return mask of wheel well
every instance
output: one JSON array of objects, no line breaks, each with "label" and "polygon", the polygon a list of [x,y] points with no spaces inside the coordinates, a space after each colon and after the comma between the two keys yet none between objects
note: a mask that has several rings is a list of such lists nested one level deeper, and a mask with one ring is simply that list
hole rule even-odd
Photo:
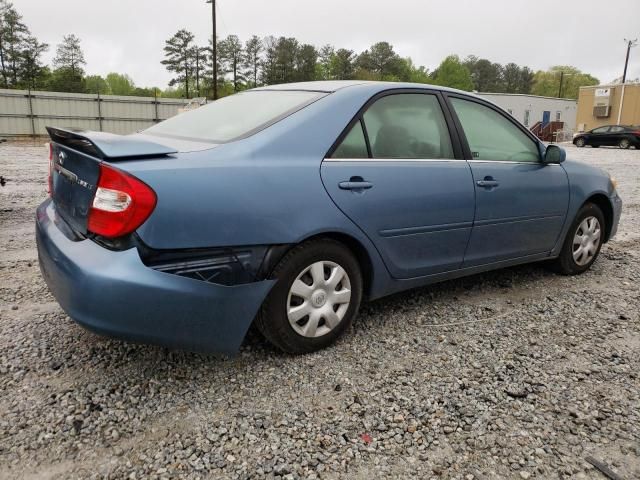
[{"label": "wheel well", "polygon": [[325,232],[305,239],[305,242],[320,238],[330,238],[339,242],[346,246],[355,256],[360,266],[363,279],[363,293],[365,297],[369,296],[373,275],[373,266],[369,255],[366,249],[362,243],[353,237],[344,233],[334,232]]},{"label": "wheel well", "polygon": [[613,219],[614,215],[612,206],[608,198],[603,194],[595,194],[588,198],[584,203],[592,203],[598,206],[602,211],[605,218],[605,237],[604,241],[606,242],[609,240],[612,227],[613,223]]}]

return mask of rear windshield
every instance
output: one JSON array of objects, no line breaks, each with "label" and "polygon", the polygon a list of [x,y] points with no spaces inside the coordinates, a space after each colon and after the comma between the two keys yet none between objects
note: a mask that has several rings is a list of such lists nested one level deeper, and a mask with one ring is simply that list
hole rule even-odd
[{"label": "rear windshield", "polygon": [[256,132],[315,101],[327,93],[307,91],[291,91],[259,90],[240,93],[220,99],[200,108],[179,114],[147,129],[146,132],[150,134],[222,143],[248,136]]}]

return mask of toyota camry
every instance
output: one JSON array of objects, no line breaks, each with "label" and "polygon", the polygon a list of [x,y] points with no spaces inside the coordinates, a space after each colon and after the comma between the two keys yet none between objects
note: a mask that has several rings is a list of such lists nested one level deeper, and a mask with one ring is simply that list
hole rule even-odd
[{"label": "toyota camry", "polygon": [[545,261],[561,274],[581,274],[597,259],[602,244],[614,236],[622,209],[614,180],[597,168],[565,159],[567,153],[557,145],[546,146],[504,110],[470,93],[427,85],[353,81],[304,83],[264,87],[242,92],[168,119],[141,132],[127,136],[50,127],[49,197],[37,210],[36,233],[41,270],[49,288],[67,314],[82,325],[101,334],[188,350],[232,354],[238,349],[253,321],[270,343],[289,353],[307,353],[326,347],[346,331],[357,315],[361,302],[432,283],[523,263]]}]

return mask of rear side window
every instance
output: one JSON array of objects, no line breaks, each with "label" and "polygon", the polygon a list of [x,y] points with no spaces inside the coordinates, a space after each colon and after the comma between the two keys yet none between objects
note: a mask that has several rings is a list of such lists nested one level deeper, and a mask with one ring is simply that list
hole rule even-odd
[{"label": "rear side window", "polygon": [[357,121],[342,142],[335,151],[332,156],[332,158],[340,158],[344,159],[355,158],[368,158],[368,152],[364,133],[361,122]]},{"label": "rear side window", "polygon": [[380,98],[365,112],[363,117],[370,143],[373,158],[424,159],[450,159],[454,158],[452,146],[447,126],[440,105],[436,96],[429,94],[393,94]]},{"label": "rear side window", "polygon": [[146,130],[149,134],[222,143],[241,138],[252,134],[303,108],[326,94],[318,92],[304,91],[286,91],[264,90],[239,93],[226,97],[194,110],[183,113],[168,119]]},{"label": "rear side window", "polygon": [[473,159],[499,161],[540,162],[540,155],[537,144],[509,120],[491,108],[475,102],[454,98],[450,98],[465,133]]}]

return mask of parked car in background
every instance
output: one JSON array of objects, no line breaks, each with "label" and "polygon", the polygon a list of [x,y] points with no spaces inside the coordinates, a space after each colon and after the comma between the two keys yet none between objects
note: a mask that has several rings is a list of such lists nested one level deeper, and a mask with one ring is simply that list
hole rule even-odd
[{"label": "parked car in background", "polygon": [[556,145],[546,146],[503,109],[470,93],[428,85],[352,81],[305,83],[263,87],[239,93],[166,120],[138,134],[126,136],[51,128],[49,198],[37,209],[36,232],[40,266],[50,290],[70,317],[94,331],[127,339],[199,351],[235,353],[253,321],[268,340],[287,353],[306,353],[328,346],[346,330],[357,315],[361,301],[449,279],[528,262],[549,261],[560,274],[581,274],[594,263],[603,244],[615,235],[622,206],[614,181],[602,170],[565,159],[565,151]]},{"label": "parked car in background", "polygon": [[602,146],[617,146],[622,149],[627,149],[632,146],[637,149],[640,148],[640,126],[611,125],[599,127],[586,132],[577,133],[573,139],[574,146],[583,147],[587,145],[596,148]]}]

